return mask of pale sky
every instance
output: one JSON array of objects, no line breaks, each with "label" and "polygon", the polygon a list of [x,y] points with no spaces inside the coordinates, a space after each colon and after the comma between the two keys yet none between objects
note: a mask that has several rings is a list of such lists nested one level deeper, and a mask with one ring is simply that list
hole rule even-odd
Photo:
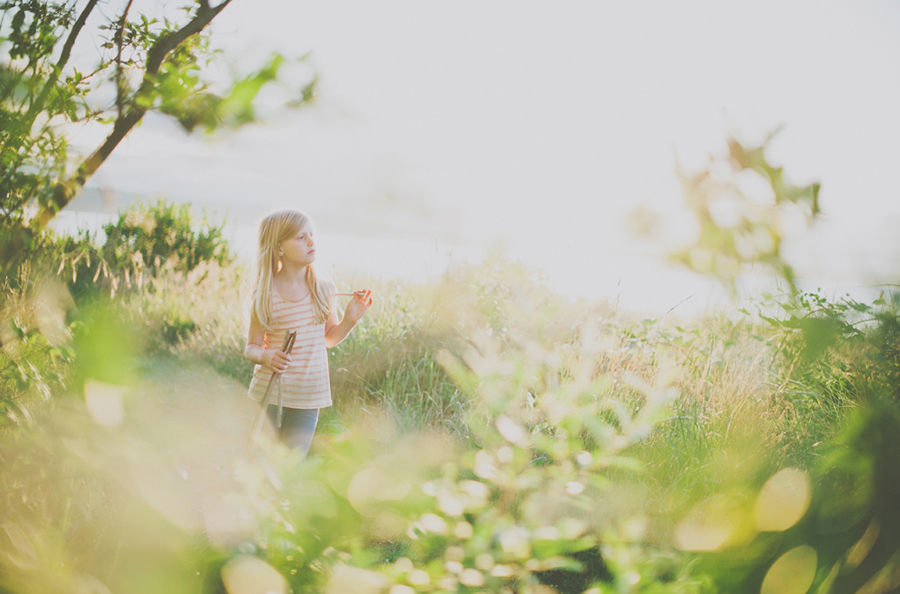
[{"label": "pale sky", "polygon": [[[573,294],[644,294],[669,274],[644,264],[658,261],[658,247],[631,239],[623,232],[626,213],[643,203],[665,214],[671,230],[687,232],[675,172],[675,155],[689,169],[700,166],[710,153],[721,153],[730,132],[752,143],[784,124],[769,153],[795,183],[821,182],[825,222],[793,248],[812,276],[846,285],[898,277],[900,248],[893,232],[900,220],[896,172],[900,157],[900,8],[896,2],[618,2],[363,2],[275,0],[235,0],[215,22],[214,39],[223,50],[223,60],[239,68],[257,64],[272,50],[296,56],[306,53],[321,82],[316,105],[292,114],[270,113],[271,123],[212,138],[187,137],[173,124],[154,116],[128,138],[92,181],[93,185],[208,204],[228,204],[248,228],[270,208],[292,206],[310,213],[333,248],[335,268],[363,262],[373,275],[402,276],[409,246],[385,247],[382,256],[369,238],[388,238],[434,247],[434,254],[472,256],[497,241],[522,258],[540,265],[561,289]],[[409,271],[416,274],[423,262],[409,260]]]}]

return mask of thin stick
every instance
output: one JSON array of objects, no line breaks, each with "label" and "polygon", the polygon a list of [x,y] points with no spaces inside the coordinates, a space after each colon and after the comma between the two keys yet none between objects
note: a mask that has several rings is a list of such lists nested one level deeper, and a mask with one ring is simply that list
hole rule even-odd
[{"label": "thin stick", "polygon": [[337,296],[355,296],[355,293],[349,292],[338,292],[333,295]]},{"label": "thin stick", "polygon": [[[257,420],[251,433],[250,445],[257,442],[260,434],[265,417],[267,408],[271,393],[272,388],[277,376],[281,375],[273,371],[261,403],[261,408]],[[295,340],[296,332],[290,332],[285,334],[281,352],[289,353],[293,346]]]}]

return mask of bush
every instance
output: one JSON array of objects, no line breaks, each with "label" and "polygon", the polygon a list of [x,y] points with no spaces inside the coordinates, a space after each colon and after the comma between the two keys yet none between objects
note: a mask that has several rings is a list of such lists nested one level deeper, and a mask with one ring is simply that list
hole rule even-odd
[{"label": "bush", "polygon": [[[7,419],[17,423],[32,416],[33,406],[66,389],[72,351],[69,341],[79,323],[80,310],[95,301],[130,293],[139,301],[145,299],[160,303],[149,296],[176,277],[191,281],[179,284],[182,291],[203,291],[199,284],[211,270],[231,265],[235,258],[222,236],[222,226],[194,222],[186,205],[176,206],[161,200],[151,205],[131,207],[115,221],[104,226],[105,240],[101,245],[94,233],[83,229],[73,236],[60,236],[47,232],[38,239],[37,257],[22,264],[14,276],[6,278],[0,291],[4,297],[2,304],[3,323],[0,329],[0,408]],[[193,311],[177,304],[186,301],[180,298],[169,303],[170,311],[160,313],[158,321],[140,319],[139,328],[153,330],[145,334],[151,351],[160,350],[153,346],[156,339],[171,346],[187,339],[200,330]]]},{"label": "bush", "polygon": [[187,205],[176,205],[160,200],[148,205],[140,204],[129,208],[114,221],[103,226],[104,240],[101,245],[96,234],[83,229],[73,236],[58,236],[48,232],[40,238],[41,245],[35,266],[54,271],[65,280],[76,299],[106,293],[113,297],[123,289],[140,289],[148,278],[169,267],[186,275],[204,263],[214,263],[220,266],[234,263],[235,257],[222,235],[223,224],[215,225],[205,220],[199,224],[194,221]]},{"label": "bush", "polygon": [[203,262],[214,263],[223,266],[234,262],[234,257],[222,235],[222,225],[212,225],[206,221],[197,226],[191,215],[187,204],[175,205],[162,200],[150,205],[139,205],[128,210],[114,222],[103,226],[106,239],[102,251],[107,262],[114,268],[127,268],[140,256],[140,260],[151,272],[170,262],[179,270],[186,273],[192,271]]}]

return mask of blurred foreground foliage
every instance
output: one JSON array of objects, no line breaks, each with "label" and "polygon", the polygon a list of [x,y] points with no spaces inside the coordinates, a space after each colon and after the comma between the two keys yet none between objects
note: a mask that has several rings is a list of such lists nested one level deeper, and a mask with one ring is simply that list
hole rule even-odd
[{"label": "blurred foreground foliage", "polygon": [[784,255],[784,238],[798,218],[809,226],[820,213],[819,196],[820,185],[816,182],[801,187],[789,181],[782,167],[771,164],[765,153],[777,130],[758,146],[748,146],[733,138],[729,139],[727,154],[711,156],[707,167],[695,173],[679,170],[686,204],[698,227],[697,237],[693,242],[674,251],[670,258],[694,271],[717,278],[735,293],[741,276],[750,266],[760,266],[787,284],[792,294],[798,291],[794,268]]},{"label": "blurred foreground foliage", "polygon": [[[761,299],[754,314],[642,318],[607,303],[571,301],[550,292],[532,271],[498,257],[452,270],[430,286],[373,283],[378,302],[346,341],[329,353],[336,406],[323,413],[311,455],[305,462],[266,436],[257,443],[248,435],[256,412],[245,393],[252,367],[243,360],[245,271],[233,262],[216,228],[195,226],[186,213],[163,203],[125,214],[107,228],[102,247],[91,236],[61,240],[4,287],[2,345],[4,421],[0,429],[0,592],[29,592],[301,592],[410,594],[416,592],[580,593],[669,592],[835,593],[896,591],[900,585],[900,419],[897,398],[897,303],[888,294],[869,304],[796,291]],[[359,280],[337,278],[339,286],[356,289]]]}]

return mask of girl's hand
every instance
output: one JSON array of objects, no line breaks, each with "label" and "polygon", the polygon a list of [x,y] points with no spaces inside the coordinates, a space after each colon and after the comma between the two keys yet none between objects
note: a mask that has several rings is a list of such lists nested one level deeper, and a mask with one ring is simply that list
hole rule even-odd
[{"label": "girl's hand", "polygon": [[288,354],[276,349],[266,349],[262,355],[261,360],[261,364],[272,369],[276,373],[282,374],[287,370],[288,364],[292,359]]},{"label": "girl's hand", "polygon": [[350,301],[346,307],[344,317],[350,319],[354,324],[359,321],[366,312],[373,302],[371,295],[371,290],[360,290],[354,292],[354,296]]}]

